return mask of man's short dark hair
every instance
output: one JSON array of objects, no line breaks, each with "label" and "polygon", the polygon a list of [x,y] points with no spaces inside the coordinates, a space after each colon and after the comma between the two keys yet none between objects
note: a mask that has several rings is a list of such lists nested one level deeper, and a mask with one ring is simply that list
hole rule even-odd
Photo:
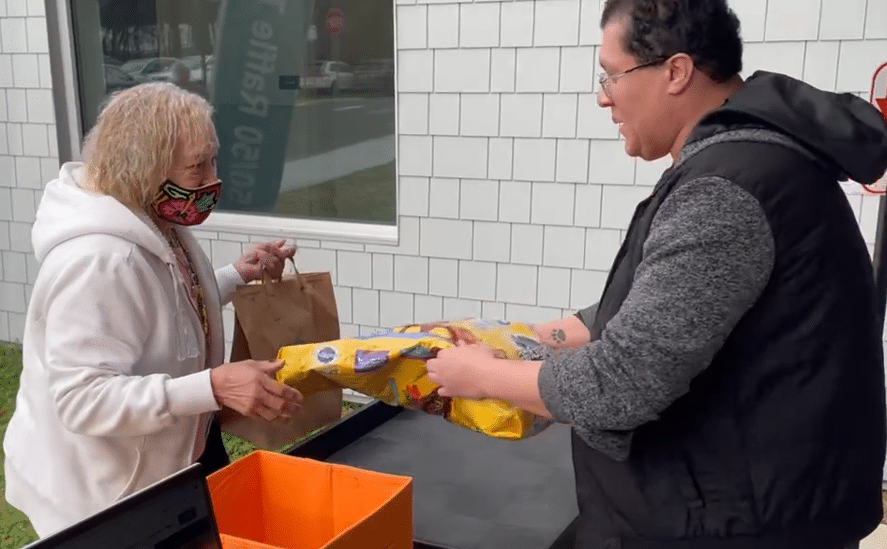
[{"label": "man's short dark hair", "polygon": [[677,53],[685,53],[691,57],[696,67],[718,82],[724,82],[742,71],[742,42],[740,36],[740,24],[736,15],[727,5],[726,0],[606,0],[601,17],[602,28],[615,19],[627,16],[628,23],[623,42],[624,49],[643,63],[664,60]]}]

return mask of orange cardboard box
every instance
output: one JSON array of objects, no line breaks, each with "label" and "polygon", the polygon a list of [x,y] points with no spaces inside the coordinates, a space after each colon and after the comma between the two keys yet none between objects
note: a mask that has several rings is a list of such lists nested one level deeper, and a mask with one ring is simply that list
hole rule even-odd
[{"label": "orange cardboard box", "polygon": [[225,549],[412,549],[412,478],[387,474],[264,451],[256,451],[212,474],[207,478],[215,514]]}]

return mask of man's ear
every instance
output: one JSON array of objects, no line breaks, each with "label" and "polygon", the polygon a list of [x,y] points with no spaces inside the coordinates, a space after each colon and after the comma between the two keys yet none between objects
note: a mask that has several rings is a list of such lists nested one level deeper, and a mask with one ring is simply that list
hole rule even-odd
[{"label": "man's ear", "polygon": [[669,83],[666,90],[672,95],[678,95],[684,92],[691,82],[694,76],[695,70],[695,66],[691,57],[685,53],[679,53],[669,58],[665,63],[669,73]]}]

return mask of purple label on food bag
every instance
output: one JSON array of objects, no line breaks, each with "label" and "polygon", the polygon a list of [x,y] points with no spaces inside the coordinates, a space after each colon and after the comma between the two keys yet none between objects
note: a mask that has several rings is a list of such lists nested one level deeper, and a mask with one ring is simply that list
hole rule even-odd
[{"label": "purple label on food bag", "polygon": [[356,352],[355,357],[354,369],[356,373],[366,373],[378,370],[388,362],[389,356],[387,351],[370,351],[360,350]]}]

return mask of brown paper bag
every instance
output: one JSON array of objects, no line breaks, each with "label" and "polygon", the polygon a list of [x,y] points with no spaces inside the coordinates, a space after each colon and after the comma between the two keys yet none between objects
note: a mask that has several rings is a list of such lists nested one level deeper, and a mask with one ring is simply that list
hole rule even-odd
[{"label": "brown paper bag", "polygon": [[[230,361],[234,362],[251,358],[257,360],[274,360],[280,348],[288,345],[329,341],[339,338],[338,315],[330,272],[296,273],[274,281],[268,275],[261,283],[240,285],[234,294],[235,320],[233,342]],[[341,418],[342,396],[341,388],[318,393],[304,399],[302,412],[294,416],[285,424],[246,417],[226,407],[220,414],[222,430],[250,442],[263,449],[279,450],[283,445]]]}]

